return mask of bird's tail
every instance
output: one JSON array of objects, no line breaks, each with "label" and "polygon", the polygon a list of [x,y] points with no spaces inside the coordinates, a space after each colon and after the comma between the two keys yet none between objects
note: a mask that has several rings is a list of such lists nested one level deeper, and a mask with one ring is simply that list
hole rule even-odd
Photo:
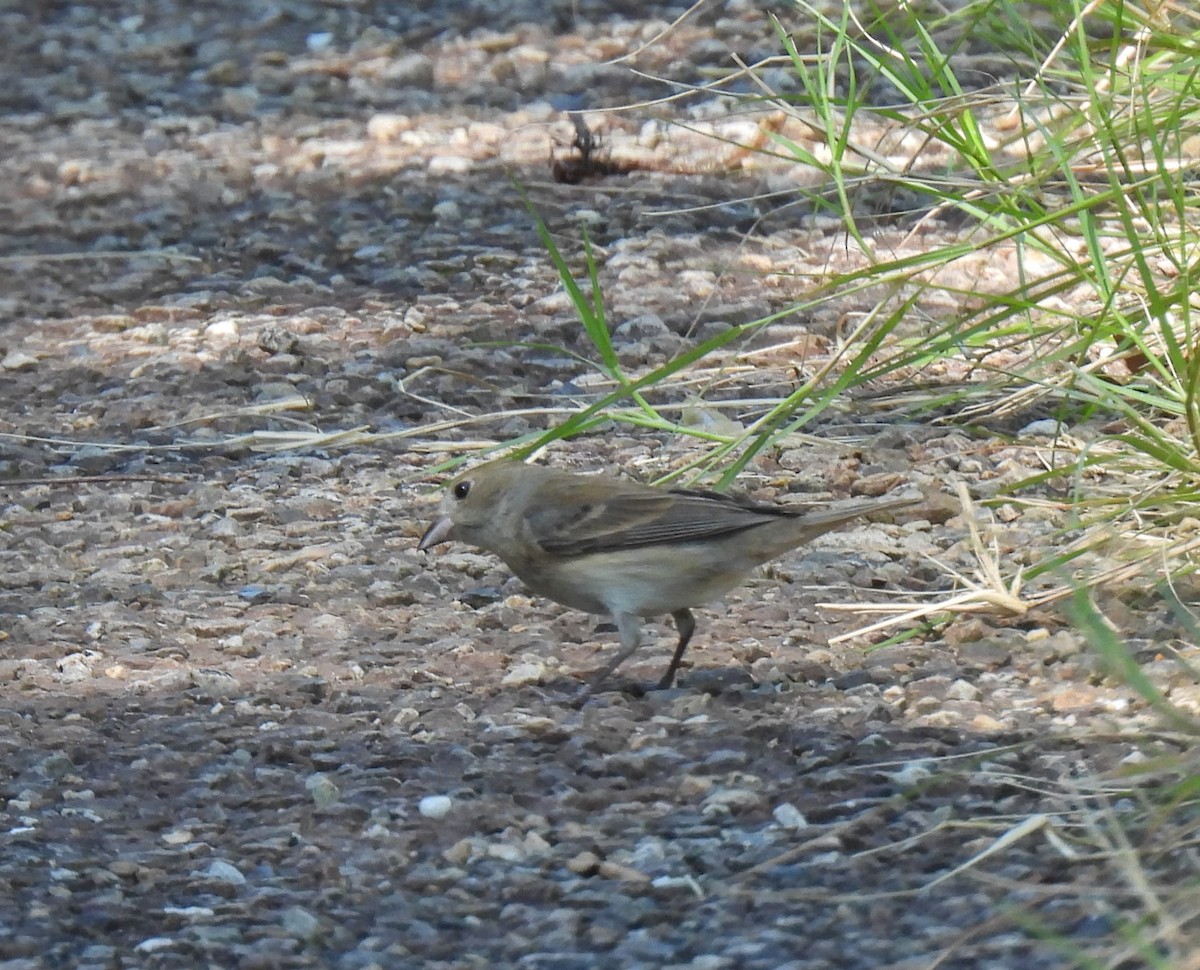
[{"label": "bird's tail", "polygon": [[[828,507],[821,507],[800,511],[784,527],[782,522],[774,531],[774,541],[768,540],[766,546],[775,548],[770,557],[777,555],[790,548],[802,545],[815,538],[860,518],[911,507],[922,502],[922,496],[910,495],[901,497],[861,500]],[[772,529],[770,525],[763,527],[768,530]]]}]

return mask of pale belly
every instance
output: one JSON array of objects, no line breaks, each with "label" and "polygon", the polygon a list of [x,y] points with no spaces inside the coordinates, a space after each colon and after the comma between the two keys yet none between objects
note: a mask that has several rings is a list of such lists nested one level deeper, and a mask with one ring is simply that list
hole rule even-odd
[{"label": "pale belly", "polygon": [[670,613],[715,599],[742,582],[756,564],[721,555],[712,545],[683,545],[649,547],[558,559],[533,567],[528,564],[508,563],[514,572],[531,590],[572,608],[595,614],[626,613],[649,617]]}]

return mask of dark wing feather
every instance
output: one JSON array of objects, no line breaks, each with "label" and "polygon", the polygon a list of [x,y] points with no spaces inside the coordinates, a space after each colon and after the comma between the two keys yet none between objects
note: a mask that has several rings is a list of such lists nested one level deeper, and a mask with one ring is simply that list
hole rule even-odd
[{"label": "dark wing feather", "polygon": [[632,486],[627,491],[614,495],[599,503],[556,503],[556,507],[531,514],[528,521],[536,539],[544,551],[558,555],[574,555],[630,549],[649,545],[682,543],[713,538],[760,526],[794,514],[781,509],[753,505],[718,493],[682,489],[666,491]]}]

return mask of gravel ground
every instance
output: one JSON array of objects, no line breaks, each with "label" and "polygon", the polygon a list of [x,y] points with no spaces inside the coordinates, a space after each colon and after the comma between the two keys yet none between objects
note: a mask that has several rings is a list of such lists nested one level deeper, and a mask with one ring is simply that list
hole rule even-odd
[{"label": "gravel ground", "polygon": [[[703,97],[605,116],[593,109],[663,96],[661,77],[698,84],[735,51],[749,62],[777,52],[772,27],[756,4],[712,5],[660,37],[685,4],[455,2],[420,12],[396,4],[280,2],[258,10],[215,0],[192,5],[9,5],[0,15],[9,44],[0,85],[4,282],[0,290],[0,720],[0,969],[224,967],[633,968],[1062,968],[1066,953],[1117,954],[1120,923],[1143,912],[1147,894],[1194,880],[1195,858],[1172,847],[1118,772],[1180,749],[1054,611],[955,619],[922,639],[869,651],[867,639],[828,643],[857,622],[817,605],[950,589],[949,566],[970,574],[975,562],[953,502],[825,537],[700,614],[698,638],[676,689],[643,693],[624,682],[579,706],[569,694],[615,643],[615,632],[525,593],[493,559],[458,546],[426,558],[414,546],[435,505],[429,468],[445,453],[534,430],[604,390],[591,368],[551,348],[590,351],[510,177],[519,179],[566,253],[576,253],[582,224],[598,249],[619,358],[640,372],[721,331],[788,306],[813,274],[852,258],[831,221],[762,193],[792,191],[806,175],[704,136],[705,130],[754,142],[782,122]],[[1042,468],[1037,449],[848,403],[813,431],[825,439],[766,456],[744,480],[759,500],[846,497],[909,480],[934,492],[959,479],[983,497]],[[706,401],[744,401],[783,394],[877,293],[835,300],[756,337],[703,379]],[[1130,588],[1104,602],[1147,674],[1187,710],[1200,710],[1200,688],[1161,655],[1163,644],[1196,654],[1160,599]],[[679,466],[687,453],[677,437],[611,430],[556,449],[553,462],[649,477]],[[1061,506],[1001,504],[986,520],[1002,562],[1017,565],[1074,536]],[[898,256],[953,236],[957,227],[880,224],[873,240]],[[668,630],[623,670],[636,683],[661,673],[670,645]],[[601,137],[592,172],[580,173],[570,109]],[[961,265],[970,288],[994,286],[1005,268],[981,261]],[[339,431],[357,434],[271,452],[269,444]],[[666,386],[662,405],[683,407],[700,385]],[[949,309],[929,300],[914,307],[914,326]],[[604,63],[643,45],[634,65]]]}]

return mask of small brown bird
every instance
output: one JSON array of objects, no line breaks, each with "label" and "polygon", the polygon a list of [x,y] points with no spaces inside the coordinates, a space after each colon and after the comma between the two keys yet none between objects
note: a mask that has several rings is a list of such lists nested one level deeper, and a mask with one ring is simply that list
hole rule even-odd
[{"label": "small brown bird", "polygon": [[715,598],[739,584],[755,567],[865,514],[906,507],[920,500],[915,498],[873,499],[815,511],[763,505],[708,491],[656,488],[601,475],[578,475],[542,466],[495,460],[464,473],[452,482],[443,497],[440,517],[427,529],[418,546],[421,551],[448,540],[458,540],[497,555],[531,590],[574,609],[613,617],[620,635],[621,649],[590,683],[593,690],[641,645],[642,618],[670,613],[680,638],[658,688],[670,688],[696,625],[690,608]]}]

